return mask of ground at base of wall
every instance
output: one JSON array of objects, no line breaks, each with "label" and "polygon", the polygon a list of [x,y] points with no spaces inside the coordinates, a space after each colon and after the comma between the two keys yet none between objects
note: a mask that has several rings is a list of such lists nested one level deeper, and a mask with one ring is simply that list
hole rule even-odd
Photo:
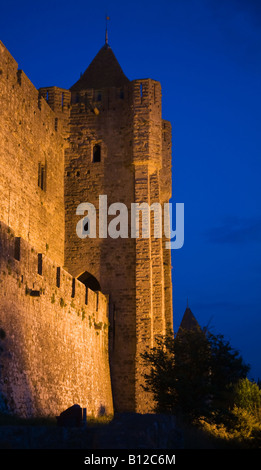
[{"label": "ground at base of wall", "polygon": [[4,425],[0,426],[0,449],[182,449],[182,436],[180,432],[177,428],[173,417],[161,415],[142,415],[129,413],[117,415],[110,421],[106,423],[96,423],[90,420],[86,427],[78,428],[59,427],[51,423],[48,425],[34,425],[30,424],[26,425]]}]

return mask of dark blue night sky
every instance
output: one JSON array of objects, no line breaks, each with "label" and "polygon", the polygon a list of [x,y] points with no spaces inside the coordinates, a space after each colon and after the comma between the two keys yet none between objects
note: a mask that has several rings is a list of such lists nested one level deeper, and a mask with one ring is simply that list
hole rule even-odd
[{"label": "dark blue night sky", "polygon": [[163,118],[171,121],[173,129],[173,202],[183,202],[185,206],[185,243],[182,249],[173,251],[174,326],[176,331],[185,310],[188,297],[190,307],[202,327],[208,325],[213,333],[221,333],[251,366],[249,377],[257,380],[261,375],[260,347],[261,315],[261,147],[260,139],[261,121],[261,2],[257,0],[149,0],[101,1],[77,0],[73,2],[50,0],[44,2],[10,0],[1,5],[0,20],[0,38],[36,87],[57,85],[68,89],[77,80],[104,43],[106,11],[109,16],[109,42],[128,79],[152,78],[161,82],[163,94]]}]

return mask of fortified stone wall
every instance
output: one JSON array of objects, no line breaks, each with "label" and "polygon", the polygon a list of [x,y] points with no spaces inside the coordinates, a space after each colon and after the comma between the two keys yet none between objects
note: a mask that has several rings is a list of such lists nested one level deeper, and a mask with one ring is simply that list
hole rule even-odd
[{"label": "fortified stone wall", "polygon": [[[56,87],[44,87],[38,92],[0,41],[0,219],[2,226],[0,258],[1,289],[0,306],[0,326],[6,335],[2,342],[5,351],[0,357],[3,364],[1,379],[2,392],[14,410],[23,415],[44,414],[57,414],[75,402],[96,415],[100,407],[112,412],[108,355],[108,311],[110,324],[110,360],[113,396],[116,411],[150,411],[152,407],[151,395],[144,392],[142,386],[145,370],[140,357],[146,348],[153,346],[155,336],[172,329],[171,254],[165,247],[164,226],[161,238],[154,238],[154,216],[151,210],[151,233],[146,237],[131,238],[131,203],[167,203],[171,196],[171,126],[161,116],[161,87],[159,82],[149,79],[130,81],[122,76],[109,46],[102,49],[90,67],[93,88],[72,87],[71,91]],[[107,208],[111,206],[105,229],[112,222],[118,231],[117,211],[111,204],[122,203],[128,208],[128,233],[120,233],[117,239],[100,232],[99,196],[107,196]],[[86,202],[93,204],[96,209],[96,234],[93,238],[81,239],[76,235],[76,226],[82,216],[76,214],[77,205]],[[86,287],[105,293],[95,293]],[[106,80],[100,80],[104,71]],[[109,305],[106,294],[111,296]],[[77,280],[79,276],[86,286]],[[113,85],[116,73],[117,84]]]},{"label": "fortified stone wall", "polygon": [[0,287],[1,291],[0,306],[0,345],[2,349],[0,356],[0,408],[4,409],[7,405],[8,409],[22,417],[39,416],[57,416],[65,409],[76,403],[87,410],[87,415],[97,415],[101,413],[113,414],[113,408],[108,353],[108,298],[100,292],[96,293],[86,288],[46,255],[39,254],[34,247],[21,238],[15,237],[14,231],[1,222],[0,227]]},{"label": "fortified stone wall", "polygon": [[0,41],[0,171],[0,220],[15,230],[16,234],[22,237],[44,254],[48,248],[48,256],[63,265],[64,253],[64,147],[65,143],[62,126],[56,115],[27,77],[22,70],[18,70],[18,64]]}]

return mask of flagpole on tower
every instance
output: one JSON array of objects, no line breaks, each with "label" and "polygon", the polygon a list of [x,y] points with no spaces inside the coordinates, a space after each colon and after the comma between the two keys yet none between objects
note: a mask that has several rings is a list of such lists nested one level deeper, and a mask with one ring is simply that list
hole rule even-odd
[{"label": "flagpole on tower", "polygon": [[106,25],[105,40],[105,44],[108,45],[108,20],[110,19],[108,15],[106,13]]}]

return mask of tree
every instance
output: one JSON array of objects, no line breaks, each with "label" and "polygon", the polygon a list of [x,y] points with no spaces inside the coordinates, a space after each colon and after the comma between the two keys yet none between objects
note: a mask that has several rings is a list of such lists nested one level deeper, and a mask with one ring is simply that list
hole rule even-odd
[{"label": "tree", "polygon": [[232,400],[234,386],[240,378],[245,378],[249,369],[238,352],[232,349],[229,342],[225,341],[222,335],[215,336],[207,331],[196,328],[197,329],[179,331],[175,338],[171,336],[157,338],[156,347],[143,353],[143,358],[149,369],[149,373],[145,374],[145,390],[153,392],[156,412],[181,413],[191,419],[209,415],[214,411],[219,414],[226,409]]},{"label": "tree", "polygon": [[234,403],[237,407],[245,410],[249,412],[258,419],[260,419],[261,405],[261,392],[258,384],[245,378],[240,380],[239,380],[235,387],[234,391],[235,395],[234,399]]},{"label": "tree", "polygon": [[155,340],[156,346],[142,354],[143,359],[150,369],[150,374],[144,374],[146,384],[143,388],[147,391],[151,391],[154,395],[155,411],[159,413],[169,412],[173,412],[173,407],[177,401],[176,384],[176,379],[174,375],[169,373],[174,369],[174,345],[171,336],[164,337],[158,336]]},{"label": "tree", "polygon": [[175,385],[177,398],[175,406],[175,412],[181,413],[192,417],[196,417],[207,412],[209,407],[210,385],[210,369],[211,355],[210,346],[204,333],[199,329],[194,330],[183,330],[182,334],[178,334],[173,342],[174,368],[169,373],[175,377]]},{"label": "tree", "polygon": [[210,362],[211,378],[212,407],[218,415],[218,413],[222,416],[233,406],[234,400],[234,389],[239,380],[245,378],[250,368],[249,365],[246,365],[243,360],[238,351],[233,349],[228,341],[225,340],[223,335],[214,335],[207,331],[207,336],[211,349],[211,364]]}]

